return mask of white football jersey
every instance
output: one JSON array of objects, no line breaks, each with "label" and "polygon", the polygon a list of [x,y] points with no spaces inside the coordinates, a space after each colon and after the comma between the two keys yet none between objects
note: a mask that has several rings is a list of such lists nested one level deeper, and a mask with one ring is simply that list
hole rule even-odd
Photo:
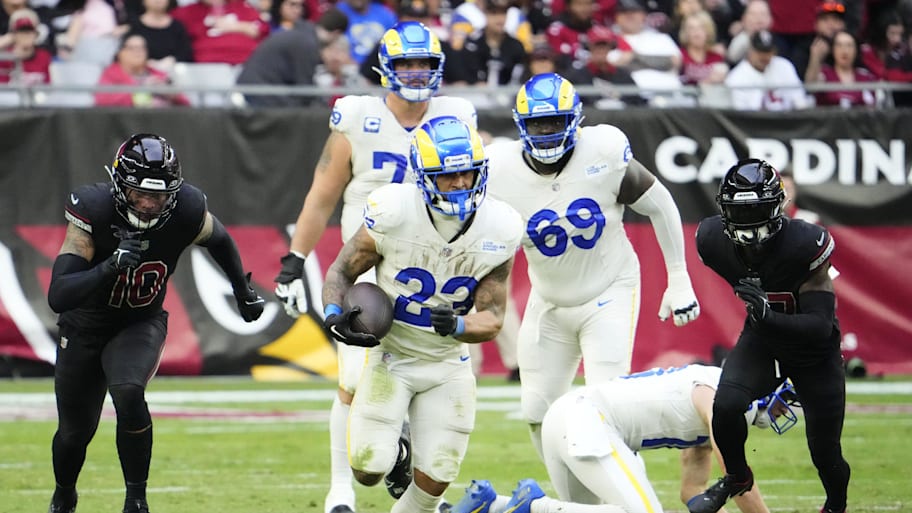
[{"label": "white football jersey", "polygon": [[[382,185],[407,182],[414,183],[415,179],[407,164],[413,127],[404,128],[386,105],[384,98],[373,96],[347,96],[336,100],[330,119],[330,128],[344,135],[350,142],[352,149],[352,178],[344,190],[341,226],[343,241],[347,241],[358,229],[362,223],[363,209],[369,193]],[[477,126],[475,107],[465,99],[444,96],[431,98],[428,103],[428,109],[418,126],[435,117],[446,115],[455,116],[473,127]]]},{"label": "white football jersey", "polygon": [[395,318],[391,332],[381,340],[381,348],[404,355],[437,361],[466,355],[464,344],[451,337],[442,337],[435,333],[430,322],[430,308],[442,304],[452,304],[459,314],[466,314],[473,306],[473,293],[478,281],[512,257],[518,249],[522,232],[522,222],[518,213],[507,205],[489,197],[483,201],[468,229],[453,242],[448,242],[441,237],[432,223],[420,190],[411,184],[389,184],[371,192],[364,210],[364,223],[376,243],[376,250],[383,258],[376,267],[377,283],[390,297],[395,307]]},{"label": "white football jersey", "polygon": [[614,426],[629,448],[634,451],[665,447],[683,448],[708,444],[710,435],[708,426],[703,422],[693,403],[691,395],[694,386],[701,384],[717,388],[722,368],[699,365],[689,365],[681,368],[654,369],[617,378],[600,385],[585,387],[584,392],[593,402],[609,424]]},{"label": "white football jersey", "polygon": [[607,289],[619,275],[639,271],[637,258],[623,228],[622,217],[625,207],[617,202],[618,192],[632,154],[626,134],[609,124],[581,128],[572,156],[560,173],[548,176],[539,175],[523,161],[521,141],[494,143],[485,148],[489,162],[489,194],[503,200],[518,210],[526,224],[526,232],[522,242],[527,260],[531,285],[542,298],[558,306],[575,306],[585,303]]}]

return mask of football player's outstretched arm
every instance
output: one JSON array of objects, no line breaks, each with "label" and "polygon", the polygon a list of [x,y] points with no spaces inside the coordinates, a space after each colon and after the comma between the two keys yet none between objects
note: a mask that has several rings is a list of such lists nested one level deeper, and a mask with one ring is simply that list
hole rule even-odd
[{"label": "football player's outstretched arm", "polygon": [[506,299],[509,292],[509,280],[514,260],[512,256],[510,259],[494,269],[479,281],[474,293],[475,312],[464,316],[464,333],[455,337],[460,341],[470,343],[478,343],[496,339],[502,327],[506,308]]},{"label": "football player's outstretched arm", "polygon": [[619,190],[618,201],[629,206],[637,213],[648,216],[653,227],[665,261],[668,283],[660,305],[659,318],[663,321],[672,316],[675,326],[682,326],[696,319],[701,311],[692,286],[686,266],[682,221],[677,207],[668,190],[638,161],[631,159]]},{"label": "football player's outstretched arm", "polygon": [[69,222],[64,242],[54,263],[48,293],[48,302],[53,311],[59,313],[79,307],[82,303],[110,277],[126,269],[137,266],[141,259],[141,241],[134,238],[128,238],[121,241],[118,247],[110,257],[95,266],[91,264],[95,254],[94,241],[89,233]]},{"label": "football player's outstretched arm", "polygon": [[[687,453],[692,449],[685,449],[682,453],[682,477],[681,500],[686,504],[690,498],[702,492],[707,486],[711,469],[711,455],[714,455],[724,474],[725,470],[724,461],[712,434],[712,413],[715,389],[706,385],[696,385],[693,390],[691,395],[693,403],[700,417],[709,429],[710,435],[711,448],[703,448],[703,453]],[[759,489],[759,485],[755,482],[750,491],[732,498],[742,513],[770,513]]]},{"label": "football player's outstretched arm", "polygon": [[375,241],[363,225],[352,238],[347,241],[328,270],[325,277],[322,294],[323,305],[341,305],[346,293],[360,275],[380,262],[382,256],[377,252]]}]

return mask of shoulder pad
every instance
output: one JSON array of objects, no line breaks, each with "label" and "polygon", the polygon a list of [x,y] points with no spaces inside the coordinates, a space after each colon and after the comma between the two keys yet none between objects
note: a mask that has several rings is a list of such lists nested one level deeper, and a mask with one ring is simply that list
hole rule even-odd
[{"label": "shoulder pad", "polygon": [[369,194],[365,205],[363,217],[365,226],[370,230],[381,234],[386,233],[402,224],[406,210],[410,206],[416,201],[414,197],[418,190],[413,184],[393,184],[385,185],[376,189]]},{"label": "shoulder pad", "polygon": [[599,149],[599,154],[610,164],[612,164],[612,170],[625,170],[628,164],[633,157],[632,150],[628,138],[625,133],[613,125],[602,124],[583,128],[586,133],[586,137],[592,141]]},{"label": "shoulder pad", "polygon": [[173,218],[167,222],[178,222],[191,228],[201,229],[208,209],[206,196],[201,190],[194,186],[185,182],[181,187],[177,196],[177,205],[173,214]]},{"label": "shoulder pad", "polygon": [[66,200],[64,216],[67,221],[89,233],[93,233],[93,225],[97,223],[101,226],[106,226],[110,224],[110,216],[114,214],[113,203],[113,197],[110,190],[111,185],[105,181],[93,184],[84,185],[77,188],[70,193]]},{"label": "shoulder pad", "polygon": [[329,128],[343,133],[349,133],[353,127],[357,126],[362,115],[367,110],[366,103],[376,98],[367,96],[354,96],[350,95],[337,99],[334,105],[329,121]]},{"label": "shoulder pad", "polygon": [[830,258],[835,248],[835,241],[829,232],[822,226],[797,220],[793,220],[790,222],[802,225],[802,228],[810,235],[808,239],[813,238],[813,245],[808,245],[810,249],[808,253],[811,259],[808,265],[808,270],[812,271],[818,268]]},{"label": "shoulder pad", "polygon": [[484,201],[490,210],[491,218],[497,219],[496,228],[497,238],[517,248],[525,231],[525,224],[519,212],[510,205],[495,198],[487,197]]},{"label": "shoulder pad", "polygon": [[446,96],[434,97],[430,101],[435,103],[435,117],[439,115],[453,115],[473,128],[477,129],[477,113],[473,104],[469,101],[463,98]]}]

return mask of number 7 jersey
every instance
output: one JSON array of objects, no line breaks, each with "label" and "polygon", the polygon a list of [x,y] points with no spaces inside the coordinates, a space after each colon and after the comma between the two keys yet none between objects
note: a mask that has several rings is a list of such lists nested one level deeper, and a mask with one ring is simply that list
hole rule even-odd
[{"label": "number 7 jersey", "polygon": [[[415,179],[407,164],[412,135],[410,129],[403,127],[386,105],[383,98],[372,96],[346,96],[336,101],[330,119],[330,129],[339,132],[347,138],[352,147],[351,164],[352,179],[344,189],[341,228],[343,241],[347,241],[360,228],[364,206],[371,191],[390,183],[414,183]],[[417,126],[435,117],[446,115],[453,115],[475,128],[477,124],[475,108],[466,99],[442,96],[429,99],[427,112]]]},{"label": "number 7 jersey", "polygon": [[632,156],[627,136],[621,131],[609,124],[581,128],[573,154],[561,172],[551,175],[539,175],[523,161],[521,141],[490,144],[486,149],[489,165],[488,193],[504,201],[519,211],[525,223],[525,234],[522,243],[528,263],[529,278],[533,289],[545,300],[562,307],[581,305],[609,288],[618,276],[639,273],[639,263],[622,225],[624,206],[617,201],[620,185]]}]

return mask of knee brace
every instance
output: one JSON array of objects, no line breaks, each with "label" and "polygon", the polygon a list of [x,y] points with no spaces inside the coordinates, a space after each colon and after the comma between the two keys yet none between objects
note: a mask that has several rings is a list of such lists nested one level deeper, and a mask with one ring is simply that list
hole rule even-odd
[{"label": "knee brace", "polygon": [[130,432],[136,432],[148,428],[151,424],[151,417],[144,396],[144,388],[134,384],[121,384],[111,386],[109,390],[116,412],[118,429]]}]

